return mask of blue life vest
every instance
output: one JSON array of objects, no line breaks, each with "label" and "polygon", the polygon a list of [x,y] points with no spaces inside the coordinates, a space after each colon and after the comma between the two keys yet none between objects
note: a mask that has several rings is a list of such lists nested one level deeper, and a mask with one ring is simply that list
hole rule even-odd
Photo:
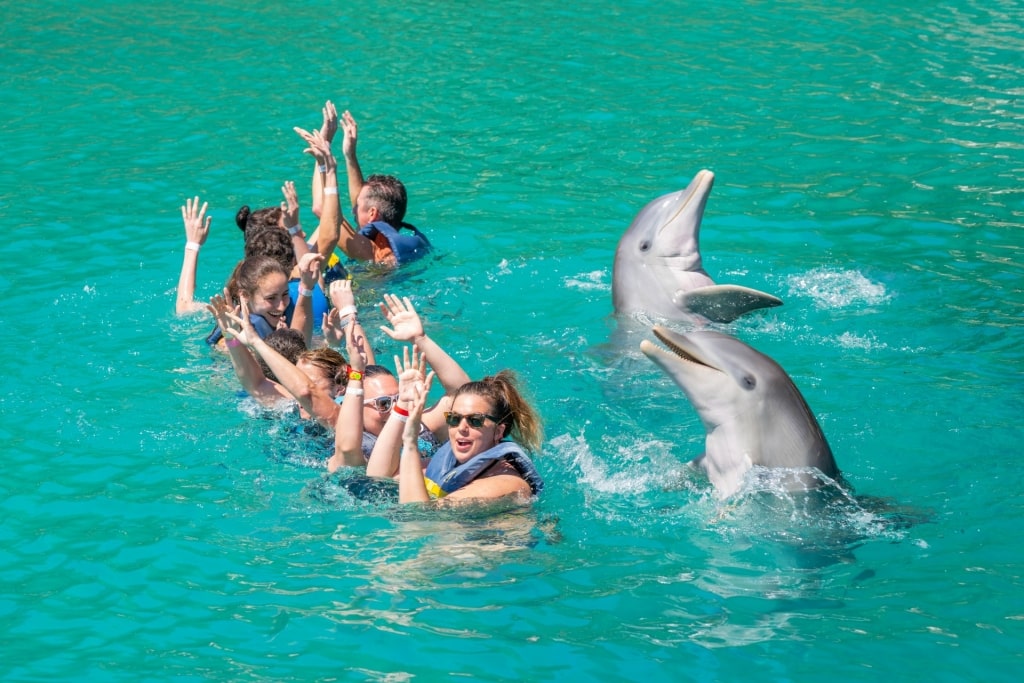
[{"label": "blue life vest", "polygon": [[405,229],[400,231],[384,221],[376,221],[361,228],[358,233],[372,240],[379,234],[383,235],[387,240],[394,254],[398,265],[403,265],[424,256],[432,248],[425,235],[414,226],[403,222],[400,227]]},{"label": "blue life vest", "polygon": [[539,495],[544,485],[543,480],[525,451],[514,441],[502,441],[490,449],[477,455],[460,465],[454,455],[450,442],[445,444],[433,457],[427,468],[424,476],[427,490],[435,498],[440,498],[463,487],[472,481],[491,465],[500,460],[509,461],[529,485],[534,495]]},{"label": "blue life vest", "polygon": [[[268,322],[261,316],[254,313],[250,313],[250,321],[253,327],[261,339],[265,339],[273,330]],[[223,334],[219,326],[215,325],[214,329],[208,336],[206,340],[209,345],[215,345],[223,338]]]},{"label": "blue life vest", "polygon": [[[318,329],[323,320],[323,316],[329,311],[330,305],[323,291],[317,282],[314,286],[312,301],[312,314],[313,328]],[[300,279],[293,279],[288,282],[289,287],[290,301],[285,313],[286,322],[290,325],[292,320],[296,302],[299,296],[298,289],[300,283]]]}]

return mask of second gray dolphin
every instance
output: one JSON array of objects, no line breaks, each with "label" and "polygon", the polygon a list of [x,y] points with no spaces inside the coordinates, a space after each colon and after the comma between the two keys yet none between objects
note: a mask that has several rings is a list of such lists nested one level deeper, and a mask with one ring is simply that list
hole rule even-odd
[{"label": "second gray dolphin", "polygon": [[715,322],[727,323],[752,310],[781,305],[782,301],[774,296],[752,289],[736,285],[717,285],[703,268],[699,242],[699,231],[706,203],[714,181],[714,174],[707,170],[700,170],[686,189],[662,196],[648,203],[639,213],[619,241],[615,256],[612,281],[613,301],[617,313],[626,314],[644,311],[668,320],[688,320],[697,315]]},{"label": "second gray dolphin", "polygon": [[720,498],[726,498],[739,491],[748,470],[755,465],[771,468],[792,468],[785,478],[789,489],[815,488],[825,483],[808,469],[815,468],[831,480],[839,480],[840,474],[829,445],[814,415],[788,374],[773,359],[731,336],[712,331],[702,331],[680,334],[656,325],[652,332],[667,348],[662,348],[647,340],[641,342],[640,349],[679,385],[699,415],[706,431],[705,452],[692,463],[706,473]]}]

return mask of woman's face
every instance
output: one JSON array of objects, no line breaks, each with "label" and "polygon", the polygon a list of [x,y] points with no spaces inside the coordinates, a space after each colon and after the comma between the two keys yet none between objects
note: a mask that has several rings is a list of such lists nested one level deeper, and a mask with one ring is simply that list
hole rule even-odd
[{"label": "woman's face", "polygon": [[364,402],[363,411],[364,430],[375,435],[379,435],[391,414],[391,409],[381,412],[377,409],[376,400],[382,397],[395,397],[398,393],[398,383],[396,378],[388,374],[379,374],[363,379],[364,397],[350,397],[345,400],[357,400],[361,398]]},{"label": "woman's face", "polygon": [[259,280],[257,286],[250,299],[250,312],[264,317],[274,330],[285,324],[285,312],[290,302],[290,298],[287,277],[281,273],[270,273]]},{"label": "woman's face", "polygon": [[453,416],[463,416],[456,426],[448,426],[449,438],[454,456],[459,463],[463,463],[475,456],[495,446],[505,436],[505,425],[500,425],[491,417],[484,418],[480,427],[472,427],[464,416],[478,416],[482,415],[493,416],[494,407],[488,398],[474,394],[461,394],[453,401],[450,412]]}]

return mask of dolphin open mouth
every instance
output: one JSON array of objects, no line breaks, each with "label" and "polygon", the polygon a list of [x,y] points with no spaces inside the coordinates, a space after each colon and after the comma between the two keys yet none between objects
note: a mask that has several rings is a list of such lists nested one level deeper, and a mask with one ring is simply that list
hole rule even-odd
[{"label": "dolphin open mouth", "polygon": [[670,354],[676,358],[684,361],[716,370],[719,369],[700,356],[699,349],[689,343],[686,337],[661,326],[654,326],[651,332],[664,344],[665,350],[647,342],[641,343],[641,349],[650,356],[649,351],[655,351],[666,355]]}]

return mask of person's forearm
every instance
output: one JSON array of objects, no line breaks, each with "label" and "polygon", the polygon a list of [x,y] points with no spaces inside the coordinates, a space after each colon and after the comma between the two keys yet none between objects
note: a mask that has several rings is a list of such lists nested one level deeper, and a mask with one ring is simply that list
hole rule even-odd
[{"label": "person's forearm", "polygon": [[345,154],[345,160],[348,189],[350,200],[349,206],[355,206],[360,192],[364,183],[364,180],[354,148],[350,154]]},{"label": "person's forearm", "polygon": [[363,416],[363,389],[361,379],[354,379],[350,377],[346,390],[345,399],[342,403],[335,428],[335,451],[328,463],[328,469],[332,472],[341,467],[360,467],[365,465],[366,461],[362,451],[362,439],[364,431]]},{"label": "person's forearm", "polygon": [[281,398],[280,394],[273,390],[273,386],[265,376],[257,360],[246,346],[233,339],[225,339],[225,345],[230,357],[237,377],[244,390],[251,396],[264,404],[272,404]]},{"label": "person's forearm", "polygon": [[[311,251],[309,244],[307,243],[303,232],[300,230],[291,236],[291,240],[295,256],[296,265],[302,258],[302,257]],[[288,277],[295,277],[298,275],[297,266],[295,266]]]},{"label": "person's forearm", "polygon": [[377,477],[393,477],[398,473],[404,423],[398,413],[393,408],[392,413],[377,439],[367,465],[367,475]]},{"label": "person's forearm", "polygon": [[326,167],[326,172],[323,176],[324,188],[321,207],[320,222],[315,234],[318,252],[324,257],[324,264],[328,262],[339,242],[341,223],[341,219],[336,167],[333,157],[329,157]]},{"label": "person's forearm", "polygon": [[176,302],[176,313],[180,315],[196,311],[200,306],[194,301],[198,256],[198,244],[193,247],[186,246],[184,254],[182,267],[177,287]]},{"label": "person's forearm", "polygon": [[405,437],[401,457],[399,487],[399,503],[426,502],[430,500],[426,488],[417,443]]},{"label": "person's forearm", "polygon": [[314,160],[312,184],[312,210],[315,216],[320,217],[322,212],[322,204],[323,194],[322,196],[323,182],[322,173],[319,161]]},{"label": "person's forearm", "polygon": [[[307,348],[311,348],[313,328],[312,289],[307,290],[305,284],[300,281],[298,295],[293,312],[290,328],[298,331],[302,334]],[[308,291],[310,295],[304,295],[302,291]]]}]

